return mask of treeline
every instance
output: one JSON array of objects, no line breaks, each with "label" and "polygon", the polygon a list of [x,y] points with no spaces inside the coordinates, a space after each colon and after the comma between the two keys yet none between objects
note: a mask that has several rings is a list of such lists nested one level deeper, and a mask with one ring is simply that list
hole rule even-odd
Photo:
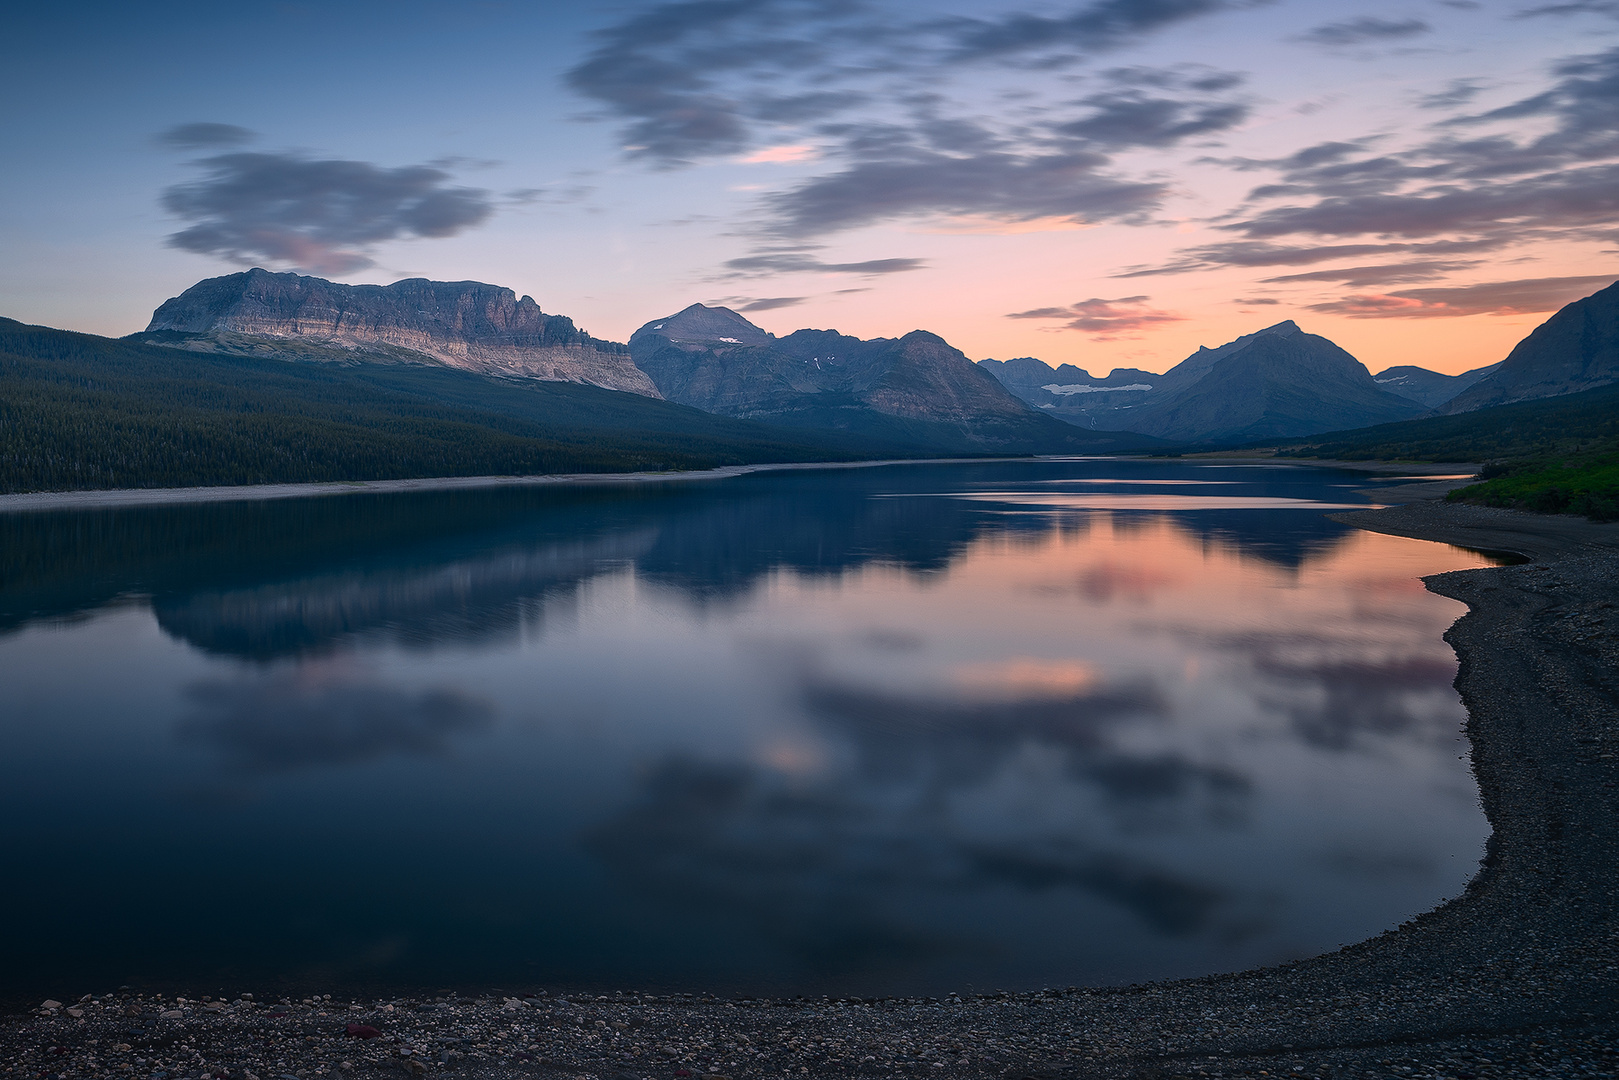
[{"label": "treeline", "polygon": [[1580,514],[1596,521],[1619,521],[1619,452],[1608,451],[1577,455],[1570,458],[1533,458],[1487,466],[1481,477],[1484,481],[1450,493],[1446,499],[1543,512]]},{"label": "treeline", "polygon": [[1524,402],[1466,413],[1390,423],[1357,430],[1326,433],[1281,451],[1284,455],[1352,460],[1458,461],[1491,462],[1561,453],[1585,453],[1600,445],[1619,444],[1619,384],[1570,395]]},{"label": "treeline", "polygon": [[842,460],[892,453],[896,448],[850,437],[816,435],[714,416],[670,403],[576,384],[498,381],[449,369],[376,365],[342,367],[194,353],[0,321],[0,493],[182,486],[709,468],[729,464],[802,460]]}]

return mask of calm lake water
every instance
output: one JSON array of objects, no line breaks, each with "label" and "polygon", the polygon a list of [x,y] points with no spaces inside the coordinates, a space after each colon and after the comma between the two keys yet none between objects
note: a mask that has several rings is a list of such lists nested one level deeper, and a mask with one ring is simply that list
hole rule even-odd
[{"label": "calm lake water", "polygon": [[1340,527],[1323,513],[1366,503],[1367,476],[1320,469],[1074,460],[773,473],[715,483],[343,498],[0,517],[0,995],[15,1001],[136,986],[190,990],[620,989],[875,995],[1102,984],[1230,970],[1318,953],[1377,933],[1461,890],[1488,835],[1465,757],[1453,653],[1440,637],[1464,607],[1424,591],[1419,576],[1488,562],[1474,552]]}]

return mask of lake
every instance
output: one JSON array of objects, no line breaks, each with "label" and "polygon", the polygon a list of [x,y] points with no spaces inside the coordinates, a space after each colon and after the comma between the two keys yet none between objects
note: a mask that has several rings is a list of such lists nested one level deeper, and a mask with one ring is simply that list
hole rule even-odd
[{"label": "lake", "polygon": [[1323,515],[1370,502],[1355,491],[1393,481],[1324,468],[1073,459],[769,472],[716,482],[387,495],[0,516],[0,927],[0,997],[17,1002],[133,987],[206,993],[539,988],[874,996],[1107,984],[1226,971],[1303,957],[1374,935],[1458,893],[1475,871],[1488,831],[1470,772],[1446,629],[1465,609],[1422,588],[1421,575],[1491,563],[1477,552],[1354,530]]}]

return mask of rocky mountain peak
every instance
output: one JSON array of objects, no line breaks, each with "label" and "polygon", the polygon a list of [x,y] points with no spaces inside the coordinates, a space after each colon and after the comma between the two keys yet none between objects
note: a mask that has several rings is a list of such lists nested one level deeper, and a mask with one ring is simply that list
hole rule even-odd
[{"label": "rocky mountain peak", "polygon": [[774,336],[753,324],[740,314],[728,308],[695,303],[674,315],[652,321],[642,326],[631,338],[632,344],[640,337],[653,335],[660,336],[672,342],[708,345],[740,345],[763,346],[774,342]]}]

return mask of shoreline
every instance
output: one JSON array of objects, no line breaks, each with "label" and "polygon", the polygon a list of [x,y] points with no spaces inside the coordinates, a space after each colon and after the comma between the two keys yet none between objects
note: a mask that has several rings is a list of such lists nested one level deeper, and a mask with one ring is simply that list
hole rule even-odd
[{"label": "shoreline", "polygon": [[936,464],[1023,459],[1007,458],[926,458],[836,462],[789,462],[717,467],[713,469],[655,472],[547,474],[508,476],[443,477],[364,481],[349,481],[198,487],[112,489],[81,491],[0,494],[0,513],[276,500],[362,494],[381,494],[562,486],[604,486],[721,480],[760,472],[864,468],[912,464]]},{"label": "shoreline", "polygon": [[[1070,460],[1073,456],[1036,455],[976,457],[880,459],[875,460],[766,463],[658,472],[543,474],[524,476],[487,476],[160,488],[142,488],[0,494],[0,514],[77,509],[101,509],[324,497],[343,495],[457,491],[559,486],[578,487],[713,481],[764,472],[851,469],[907,465],[957,464],[1008,461]],[[1427,476],[1479,469],[1475,463],[1431,463],[1408,466],[1397,463],[1231,458],[1231,464],[1315,466],[1379,474],[1398,473]],[[1119,455],[1122,460],[1159,460],[1139,455]],[[1387,490],[1407,494],[1404,487]],[[1213,464],[1225,459],[1207,459]]]},{"label": "shoreline", "polygon": [[1619,670],[1619,526],[1470,506],[1421,502],[1332,515],[1347,525],[1477,549],[1515,551],[1532,560],[1522,565],[1447,572],[1424,579],[1429,588],[1470,607],[1446,634],[1462,661],[1456,684],[1468,709],[1473,766],[1492,833],[1481,869],[1460,897],[1367,941],[1280,967],[1127,987],[1056,990],[936,999],[726,1001],[699,995],[555,995],[284,1004],[176,1002],[116,993],[83,1004],[0,1020],[0,1054],[16,1076],[320,1080],[323,1076],[568,1077],[938,1076],[942,1077],[1401,1076],[1486,1077],[1612,1075],[1619,1067]]}]

